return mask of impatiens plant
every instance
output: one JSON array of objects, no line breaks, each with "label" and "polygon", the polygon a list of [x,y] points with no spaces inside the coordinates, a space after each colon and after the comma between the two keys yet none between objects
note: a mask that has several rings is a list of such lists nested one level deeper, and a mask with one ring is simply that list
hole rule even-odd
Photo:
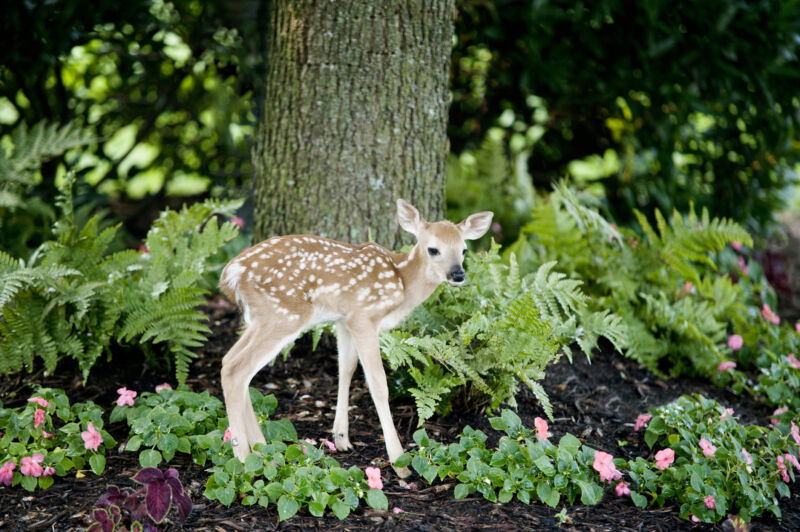
[{"label": "impatiens plant", "polygon": [[156,468],[145,468],[138,472],[132,479],[142,486],[137,489],[129,487],[121,488],[111,485],[108,490],[97,502],[91,513],[93,521],[87,529],[91,532],[103,532],[123,530],[137,530],[145,532],[158,530],[157,525],[164,522],[171,508],[176,508],[178,521],[183,524],[192,508],[191,500],[185,493],[177,472],[173,467],[164,472]]},{"label": "impatiens plant", "polygon": [[105,451],[117,444],[114,438],[103,429],[102,409],[91,402],[71,404],[63,391],[49,388],[40,388],[27,401],[25,406],[16,408],[0,408],[0,485],[13,486],[19,484],[27,490],[32,491],[37,487],[46,488],[53,484],[53,475],[64,476],[72,470],[78,470],[78,475],[88,465],[95,474],[100,475],[105,467]]},{"label": "impatiens plant", "polygon": [[721,520],[728,514],[738,514],[745,522],[768,511],[780,518],[778,496],[789,497],[788,483],[794,479],[794,469],[800,469],[797,459],[800,440],[800,433],[795,437],[792,431],[796,425],[782,422],[775,428],[744,426],[737,422],[733,413],[712,400],[697,395],[692,397],[683,396],[671,403],[653,410],[644,438],[649,447],[658,449],[652,461],[641,457],[628,463],[628,473],[633,481],[630,486],[632,501],[641,508],[649,504],[663,505],[668,501],[678,501],[682,518],[711,523]]}]

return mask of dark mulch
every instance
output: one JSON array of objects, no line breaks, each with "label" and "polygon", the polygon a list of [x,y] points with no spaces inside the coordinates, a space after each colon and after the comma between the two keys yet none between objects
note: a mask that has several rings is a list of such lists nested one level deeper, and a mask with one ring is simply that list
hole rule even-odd
[{"label": "dark mulch", "polygon": [[[206,472],[178,454],[174,463],[195,505],[184,528],[195,530],[356,530],[372,528],[415,530],[673,530],[721,528],[680,520],[675,506],[643,511],[635,508],[628,498],[618,498],[609,492],[598,506],[576,506],[567,510],[568,522],[560,527],[554,510],[540,504],[493,504],[475,496],[464,500],[453,499],[451,485],[428,487],[418,478],[419,489],[412,491],[402,489],[389,467],[384,470],[385,488],[391,507],[400,507],[406,512],[398,515],[360,507],[356,514],[341,522],[332,516],[321,519],[302,513],[283,523],[278,523],[276,507],[225,507],[202,496]],[[549,370],[544,385],[554,406],[555,421],[550,426],[556,439],[568,431],[595,448],[628,457],[650,455],[631,426],[637,415],[683,394],[702,393],[734,408],[744,422],[765,424],[770,412],[763,405],[700,381],[663,381],[606,348],[589,362],[583,355],[576,355],[572,364],[563,359]],[[130,478],[138,469],[137,454],[111,452],[105,474],[98,478],[89,472],[84,478],[60,477],[50,489],[29,494],[20,488],[0,488],[0,530],[78,530],[86,527],[90,509],[109,484],[132,485]],[[311,353],[308,341],[301,341],[287,361],[280,360],[257,375],[252,384],[263,391],[275,393],[279,401],[277,416],[291,419],[301,437],[324,438],[332,426],[336,393],[336,363],[334,342],[325,336],[316,352]],[[75,402],[89,399],[106,406],[111,404],[120,385],[143,392],[165,380],[165,374],[146,366],[136,353],[116,356],[113,363],[97,369],[85,388],[67,371],[51,376],[20,377],[0,382],[0,396],[9,407],[27,398],[32,382],[65,388]],[[195,391],[207,390],[220,397],[219,372],[221,358],[235,340],[238,318],[234,309],[222,300],[212,300],[206,308],[214,330],[199,360],[193,366],[189,383]],[[356,450],[334,455],[342,464],[364,467],[384,458],[385,452],[375,411],[360,372],[356,375],[351,393],[351,438]],[[435,419],[425,425],[429,433],[441,442],[452,442],[466,424],[493,434],[485,414],[474,413]],[[752,530],[800,530],[800,508],[796,489],[791,500],[782,500],[783,521],[767,518],[755,521]],[[406,445],[418,424],[412,402],[399,400],[392,403],[395,424]],[[528,427],[543,412],[531,394],[524,390],[519,393],[519,413]],[[123,439],[124,427],[117,423],[110,431],[119,440]],[[629,443],[620,449],[618,441]]]}]

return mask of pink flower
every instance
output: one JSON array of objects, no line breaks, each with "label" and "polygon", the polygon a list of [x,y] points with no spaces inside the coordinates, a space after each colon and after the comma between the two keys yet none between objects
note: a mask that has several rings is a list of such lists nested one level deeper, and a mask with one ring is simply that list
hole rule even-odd
[{"label": "pink flower", "polygon": [[674,461],[674,452],[671,448],[667,448],[659,451],[655,454],[656,466],[658,469],[663,470],[670,466]]},{"label": "pink flower", "polygon": [[797,359],[793,353],[788,355],[787,354],[787,359],[790,364],[794,367],[798,369],[800,369],[800,360]]},{"label": "pink flower", "polygon": [[367,467],[365,471],[366,473],[369,489],[377,489],[382,490],[383,486],[380,469],[373,467]]},{"label": "pink flower", "polygon": [[745,458],[745,463],[748,465],[752,464],[753,461],[751,456],[749,452],[747,450],[743,449],[742,448],[742,452]]},{"label": "pink flower", "polygon": [[768,304],[764,303],[762,307],[761,313],[765,320],[774,324],[780,324],[780,317],[774,313]]},{"label": "pink flower", "polygon": [[703,438],[698,442],[700,446],[703,450],[703,455],[708,457],[709,456],[713,456],[717,448],[713,445],[707,439]]},{"label": "pink flower", "polygon": [[787,483],[791,482],[787,470],[786,465],[785,465],[783,456],[777,456],[777,468],[781,475],[783,481]]},{"label": "pink flower", "polygon": [[55,469],[51,466],[47,466],[44,470],[42,474],[43,477],[47,477],[51,476],[55,474]]},{"label": "pink flower", "polygon": [[45,411],[41,409],[36,409],[35,414],[35,428],[37,428],[45,422]]},{"label": "pink flower", "polygon": [[334,443],[326,439],[322,439],[321,441],[331,452],[335,452],[336,448]]},{"label": "pink flower", "polygon": [[743,339],[741,335],[736,334],[732,334],[729,338],[727,344],[729,348],[735,351],[740,349],[743,345]]},{"label": "pink flower", "polygon": [[800,334],[800,322],[796,322],[795,327],[797,333]]},{"label": "pink flower", "polygon": [[740,242],[736,241],[731,241],[730,244],[735,250],[741,252],[742,248],[742,244]]},{"label": "pink flower", "polygon": [[796,469],[800,470],[800,463],[796,457],[788,453],[787,452],[784,456],[785,460],[791,463]]},{"label": "pink flower", "polygon": [[171,390],[173,389],[171,385],[167,382],[164,382],[164,383],[157,385],[155,388],[156,393],[160,393],[163,390],[168,389],[166,390]]},{"label": "pink flower", "polygon": [[41,434],[43,438],[53,438],[54,436],[53,434],[49,433],[44,430],[42,430]]},{"label": "pink flower", "polygon": [[537,431],[537,436],[541,439],[547,440],[548,436],[548,423],[543,419],[537,416],[534,420],[534,424]]},{"label": "pink flower", "polygon": [[791,427],[790,434],[794,440],[797,445],[800,446],[800,429],[792,420],[791,425]]},{"label": "pink flower", "polygon": [[412,491],[417,489],[418,485],[414,482],[409,482],[411,483],[407,483],[404,485],[404,489]]},{"label": "pink flower", "polygon": [[692,514],[690,514],[691,518],[691,521],[696,523],[700,523],[702,521],[694,515]]},{"label": "pink flower", "polygon": [[[773,416],[779,416],[788,411],[788,406],[784,406],[777,409],[773,411]],[[777,425],[779,423],[779,419],[776,417],[774,417],[770,419],[771,424]]]},{"label": "pink flower", "polygon": [[134,399],[137,395],[136,391],[129,390],[125,387],[117,389],[119,396],[115,403],[119,406],[123,406],[125,405],[134,406]]},{"label": "pink flower", "polygon": [[404,510],[398,507],[394,507],[392,511],[395,515],[401,514],[406,512]]},{"label": "pink flower", "polygon": [[312,446],[316,445],[316,444],[315,440],[309,438],[305,438],[302,442],[298,442],[302,450],[304,455],[308,456],[308,451],[306,445],[307,444]]},{"label": "pink flower", "polygon": [[27,402],[32,402],[36,403],[43,408],[48,408],[50,405],[50,403],[44,399],[40,397],[32,397],[27,400]]},{"label": "pink flower", "polygon": [[235,216],[230,219],[231,223],[235,225],[240,229],[244,227],[245,223],[243,219],[237,216]]},{"label": "pink flower", "polygon": [[638,415],[637,419],[634,426],[634,430],[637,431],[646,426],[651,419],[652,415],[648,413]]},{"label": "pink flower", "polygon": [[615,492],[617,496],[621,497],[630,495],[631,491],[630,492],[629,484],[621,480],[615,487]]},{"label": "pink flower", "polygon": [[0,484],[3,484],[7,486],[11,485],[13,478],[13,471],[16,467],[15,463],[11,461],[8,461],[0,467]]},{"label": "pink flower", "polygon": [[23,457],[21,461],[20,473],[24,475],[29,475],[35,477],[41,476],[44,471],[40,464],[44,460],[44,456],[40,453],[36,453],[30,457]]},{"label": "pink flower", "polygon": [[84,441],[85,449],[90,449],[97,452],[99,446],[103,441],[102,435],[94,427],[93,423],[89,422],[88,425],[88,430],[81,432],[81,436]]},{"label": "pink flower", "polygon": [[227,442],[231,440],[231,433],[230,428],[226,428],[226,429],[223,436],[223,442]]},{"label": "pink flower", "polygon": [[742,256],[738,256],[737,259],[739,268],[744,276],[748,276],[749,274],[749,268],[748,268],[746,260]]},{"label": "pink flower", "polygon": [[704,499],[704,503],[705,503],[708,509],[715,509],[715,500],[713,496],[711,495],[707,495]]},{"label": "pink flower", "polygon": [[600,451],[596,451],[594,457],[593,467],[600,475],[600,480],[607,481],[610,483],[614,480],[619,480],[623,474],[616,469],[613,463],[613,457],[611,454]]},{"label": "pink flower", "polygon": [[696,290],[692,282],[686,281],[684,284],[684,290],[686,293],[695,294]]},{"label": "pink flower", "polygon": [[718,371],[722,372],[726,371],[730,369],[736,368],[737,364],[735,362],[729,361],[724,361],[719,364],[717,368]]},{"label": "pink flower", "polygon": [[141,244],[139,248],[139,251],[145,254],[149,255],[149,250],[145,244]]}]

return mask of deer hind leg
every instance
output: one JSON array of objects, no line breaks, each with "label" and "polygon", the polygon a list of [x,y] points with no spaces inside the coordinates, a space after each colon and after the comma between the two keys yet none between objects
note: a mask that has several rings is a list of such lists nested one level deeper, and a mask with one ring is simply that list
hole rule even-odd
[{"label": "deer hind leg", "polygon": [[353,448],[349,440],[349,419],[348,412],[350,384],[358,362],[358,356],[352,336],[346,324],[340,320],[336,325],[338,360],[339,371],[338,376],[338,392],[335,418],[333,426],[333,434],[335,446],[338,450],[347,451]]},{"label": "deer hind leg", "polygon": [[[348,323],[365,375],[367,383],[375,405],[382,429],[389,460],[393,464],[403,453],[403,448],[396,431],[390,411],[388,399],[388,387],[379,347],[377,327],[365,320],[357,323]],[[394,468],[400,478],[407,478],[410,474],[408,468]]]},{"label": "deer hind leg", "polygon": [[[234,455],[242,461],[246,458],[256,443],[264,443],[265,439],[256,418],[249,394],[249,384],[257,372],[276,357],[286,345],[298,335],[306,325],[309,320],[299,317],[293,320],[283,320],[266,324],[260,320],[250,325],[243,336],[224,358],[221,376],[223,392],[228,415]],[[269,313],[270,318],[275,314]]]}]

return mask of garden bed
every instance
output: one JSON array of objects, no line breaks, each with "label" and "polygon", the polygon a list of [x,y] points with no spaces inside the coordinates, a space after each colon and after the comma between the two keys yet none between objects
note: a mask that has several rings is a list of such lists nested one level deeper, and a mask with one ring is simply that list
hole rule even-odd
[{"label": "garden bed", "polygon": [[[450,484],[429,485],[416,477],[417,490],[403,489],[388,469],[383,472],[390,511],[377,511],[364,506],[342,522],[330,513],[320,519],[303,512],[280,524],[274,504],[267,508],[234,504],[228,507],[202,497],[207,473],[180,452],[172,462],[195,506],[183,528],[196,530],[309,529],[336,529],[353,530],[378,527],[415,530],[490,529],[515,530],[643,530],[708,529],[710,525],[695,525],[679,518],[677,506],[640,510],[627,498],[618,498],[608,489],[600,505],[567,507],[565,523],[561,526],[557,511],[537,502],[527,506],[516,500],[506,504],[493,504],[476,495],[456,501]],[[588,363],[585,356],[576,353],[572,365],[564,358],[549,369],[543,384],[554,406],[554,419],[549,428],[556,440],[568,431],[592,447],[629,459],[651,454],[632,426],[638,414],[687,394],[701,393],[734,410],[744,424],[766,424],[772,410],[762,404],[699,380],[663,381],[605,347]],[[90,509],[110,484],[132,486],[131,477],[140,469],[136,453],[109,451],[105,473],[99,478],[88,471],[83,478],[57,477],[51,488],[30,493],[20,488],[0,488],[0,530],[79,530],[88,526]],[[251,385],[278,398],[277,418],[290,418],[301,438],[325,439],[333,422],[336,391],[336,363],[334,342],[325,336],[313,353],[307,340],[299,342],[288,361],[279,360],[258,374]],[[30,395],[32,383],[63,388],[73,401],[91,400],[109,409],[116,397],[115,389],[124,386],[137,391],[151,391],[169,375],[146,366],[136,352],[125,357],[115,356],[114,363],[95,368],[85,388],[75,376],[79,372],[63,371],[54,376],[14,377],[0,384],[0,394],[6,406],[18,406]],[[196,392],[207,390],[220,398],[219,370],[222,357],[235,340],[239,321],[235,308],[223,300],[215,298],[204,309],[211,319],[213,333],[186,381]],[[351,393],[351,438],[356,450],[333,455],[345,466],[386,465],[384,447],[372,402],[360,371],[355,376]],[[424,425],[431,436],[444,443],[454,441],[466,424],[496,437],[483,413],[433,418]],[[780,501],[784,519],[765,518],[753,520],[752,530],[800,530],[800,506],[796,489],[791,498]],[[398,400],[392,403],[394,420],[406,446],[418,424],[412,401]],[[518,397],[518,412],[525,425],[532,427],[534,418],[544,414],[532,394],[523,386]],[[123,422],[106,427],[116,439],[123,442],[128,431]],[[403,514],[393,514],[393,507],[403,509]]]}]

